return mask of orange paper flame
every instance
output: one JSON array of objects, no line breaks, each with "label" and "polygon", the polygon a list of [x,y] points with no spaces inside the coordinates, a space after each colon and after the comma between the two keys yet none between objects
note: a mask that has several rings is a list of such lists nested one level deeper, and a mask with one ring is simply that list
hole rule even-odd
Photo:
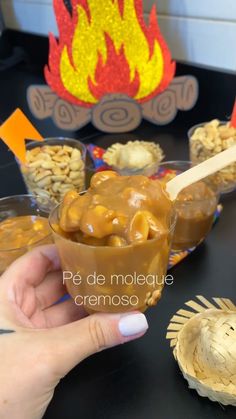
[{"label": "orange paper flame", "polygon": [[26,149],[25,140],[28,139],[32,140],[43,141],[43,138],[30,121],[18,107],[7,119],[0,127],[0,137],[3,141],[16,157],[18,159],[23,163],[26,163]]},{"label": "orange paper flame", "polygon": [[155,6],[153,7],[149,17],[149,25],[145,23],[143,16],[142,0],[72,0],[73,12],[71,16],[62,0],[54,0],[54,6],[59,32],[59,41],[50,33],[50,47],[49,64],[45,69],[45,76],[48,84],[59,96],[73,104],[88,107],[94,106],[106,93],[124,93],[140,102],[148,100],[165,90],[174,77],[176,63],[171,60],[170,52],[166,43],[162,36],[158,25]]}]

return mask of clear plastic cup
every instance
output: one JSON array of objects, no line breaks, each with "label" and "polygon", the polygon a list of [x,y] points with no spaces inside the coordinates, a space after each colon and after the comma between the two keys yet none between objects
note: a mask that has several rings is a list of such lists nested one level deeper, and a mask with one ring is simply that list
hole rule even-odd
[{"label": "clear plastic cup", "polygon": [[[236,135],[234,135],[235,140],[231,137],[225,138],[224,145],[219,140],[216,135],[216,139],[210,133],[210,137],[206,131],[203,137],[200,133],[199,137],[194,140],[193,137],[194,133],[197,133],[199,128],[204,128],[205,125],[210,123],[210,121],[195,125],[188,131],[190,159],[193,165],[196,165],[202,162],[235,144],[236,144]],[[213,188],[217,188],[221,193],[227,193],[231,192],[236,189],[236,162],[230,165],[212,175],[207,178],[208,182],[212,185]],[[230,121],[220,121],[220,127],[226,126]]]},{"label": "clear plastic cup", "polygon": [[[74,189],[81,193],[85,188],[85,175],[86,151],[86,146],[77,140],[63,137],[46,138],[43,142],[31,142],[27,143],[26,149],[33,153],[40,149],[40,154],[43,158],[37,156],[30,156],[31,161],[27,161],[27,164],[22,164],[18,162],[25,184],[29,193],[51,202],[51,206],[60,203],[65,193],[70,189]],[[66,151],[67,146],[79,151],[75,157]],[[59,146],[60,150],[56,151],[55,148]],[[29,159],[29,154],[26,158]]]},{"label": "clear plastic cup", "polygon": [[98,246],[92,246],[72,241],[60,235],[57,228],[59,219],[58,215],[59,205],[50,213],[49,222],[53,232],[54,240],[60,256],[63,273],[63,277],[68,291],[78,306],[83,305],[88,313],[98,312],[124,312],[134,310],[145,311],[148,306],[155,305],[160,298],[165,281],[171,243],[175,222],[175,213],[171,217],[169,229],[165,236],[157,239],[148,240],[144,243],[120,247]]},{"label": "clear plastic cup", "polygon": [[[47,207],[40,206],[36,198],[30,195],[18,195],[2,198],[0,200],[0,274],[4,272],[7,267],[15,260],[36,246],[53,243],[53,237],[47,223],[45,221],[48,217]],[[26,234],[30,233],[28,229],[23,238],[26,242],[21,246],[17,245],[22,239],[19,234],[24,234],[25,231],[21,232],[19,222],[23,227],[27,220],[27,227],[28,225],[29,219],[25,219],[26,216],[31,218],[33,224],[37,221],[46,226],[47,224],[47,233],[46,228],[40,231],[34,230],[30,242],[26,243],[27,238]],[[6,236],[6,228],[9,233],[9,240]],[[8,223],[6,227],[6,222],[12,223],[12,230]],[[17,216],[17,229],[14,221]],[[12,241],[12,232],[14,237]]]},{"label": "clear plastic cup", "polygon": [[[206,198],[191,199],[191,195],[188,199],[183,200],[177,199],[175,207],[177,218],[172,244],[172,250],[180,251],[197,246],[207,235],[211,229],[214,220],[214,216],[219,199],[219,194],[216,189],[203,180],[200,182],[205,182],[212,193],[211,197],[207,196]],[[160,164],[159,170],[155,176],[157,178],[165,183],[174,177],[192,167],[191,162],[185,161],[170,161],[168,162],[164,162]]]}]

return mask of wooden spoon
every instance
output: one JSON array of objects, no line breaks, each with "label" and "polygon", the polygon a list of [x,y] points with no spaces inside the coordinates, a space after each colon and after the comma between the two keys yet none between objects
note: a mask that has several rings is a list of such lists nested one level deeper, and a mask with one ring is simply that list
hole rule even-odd
[{"label": "wooden spoon", "polygon": [[166,184],[166,189],[169,195],[171,200],[174,201],[182,190],[188,186],[224,168],[230,164],[236,162],[236,145],[212,157],[184,172],[172,179]]}]

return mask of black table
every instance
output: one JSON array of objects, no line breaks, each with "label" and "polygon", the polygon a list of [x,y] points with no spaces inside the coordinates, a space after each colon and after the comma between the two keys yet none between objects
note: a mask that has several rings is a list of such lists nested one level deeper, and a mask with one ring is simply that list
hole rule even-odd
[{"label": "black table", "polygon": [[[235,228],[236,194],[232,193],[222,199],[224,209],[220,219],[205,242],[191,255],[170,271],[174,278],[174,284],[166,288],[162,298],[157,307],[148,310],[147,315],[150,327],[148,333],[141,339],[96,355],[86,360],[65,377],[58,386],[44,419],[75,419],[79,418],[94,419],[158,419],[200,419],[212,419],[235,418],[236,410],[231,407],[224,408],[217,404],[198,396],[196,392],[188,390],[187,383],[183,378],[175,362],[168,342],[165,338],[167,326],[172,315],[188,300],[199,294],[208,298],[214,296],[228,297],[236,302],[235,284],[236,260],[235,256],[236,240]],[[199,106],[191,113],[179,116],[169,127],[156,127],[144,122],[133,134],[140,138],[159,142],[168,159],[188,159],[187,129],[195,122],[199,122],[203,116],[207,119],[214,116],[219,103],[210,109]],[[20,68],[0,74],[0,87],[2,102],[0,117],[4,120],[18,105],[26,112],[44,136],[69,134],[56,129],[50,120],[38,122],[29,113],[25,97],[25,89],[31,83],[42,83],[42,76],[35,72]],[[0,195],[4,196],[25,192],[24,185],[14,159],[3,144],[0,144]],[[107,146],[113,141],[127,141],[130,135],[108,136],[98,133],[89,125],[78,133],[70,133],[70,137],[83,138],[85,142],[93,142],[102,146]],[[206,79],[202,76],[202,86],[206,86]],[[200,96],[200,105],[204,103],[204,97]],[[222,120],[226,113],[222,110]]]}]

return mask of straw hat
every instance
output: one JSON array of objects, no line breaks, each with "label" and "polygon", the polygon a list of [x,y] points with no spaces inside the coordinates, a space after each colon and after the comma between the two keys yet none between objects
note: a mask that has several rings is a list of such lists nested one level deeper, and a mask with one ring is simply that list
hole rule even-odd
[{"label": "straw hat", "polygon": [[213,401],[217,401],[224,405],[231,405],[236,406],[236,307],[229,299],[221,298],[213,298],[214,304],[202,296],[197,296],[198,302],[190,301],[184,304],[193,310],[181,309],[173,316],[169,325],[166,338],[170,340],[170,345],[173,349],[174,356],[182,372],[184,377],[188,382],[190,388],[196,390],[200,396],[207,397]]}]

